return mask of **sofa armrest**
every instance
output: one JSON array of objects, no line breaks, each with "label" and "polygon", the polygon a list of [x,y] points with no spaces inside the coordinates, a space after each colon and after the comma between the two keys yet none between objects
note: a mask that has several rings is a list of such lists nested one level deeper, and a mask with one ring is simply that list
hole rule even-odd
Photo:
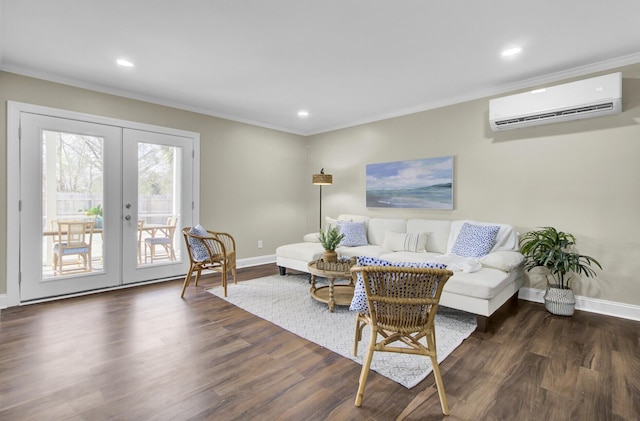
[{"label": "sofa armrest", "polygon": [[523,264],[525,258],[521,253],[514,251],[495,251],[484,256],[480,259],[480,263],[485,267],[493,268],[501,270],[505,272],[509,272],[514,269]]},{"label": "sofa armrest", "polygon": [[304,242],[308,242],[319,243],[320,241],[318,237],[319,233],[317,232],[313,233],[305,234],[303,238]]}]

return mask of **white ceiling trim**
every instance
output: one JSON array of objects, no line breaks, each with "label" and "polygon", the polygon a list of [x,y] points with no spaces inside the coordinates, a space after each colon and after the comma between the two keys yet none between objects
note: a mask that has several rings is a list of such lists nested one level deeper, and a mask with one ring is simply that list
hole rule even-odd
[{"label": "white ceiling trim", "polygon": [[620,57],[545,75],[487,89],[478,90],[465,95],[449,98],[445,100],[422,104],[417,106],[393,111],[368,118],[336,126],[328,127],[313,131],[297,131],[254,120],[244,119],[238,117],[151,96],[142,95],[97,84],[88,83],[43,72],[36,71],[4,64],[0,64],[0,70],[25,76],[117,96],[196,113],[246,124],[303,136],[310,136],[403,116],[479,99],[531,88],[593,73],[633,64],[640,63],[640,52]]},{"label": "white ceiling trim", "polygon": [[430,110],[461,103],[479,99],[536,87],[540,85],[552,83],[597,72],[605,71],[632,64],[640,63],[640,52],[628,55],[550,74],[488,89],[479,90],[462,96],[452,97],[445,100],[424,104],[418,106],[395,111],[367,119],[349,123],[344,125],[327,128],[321,131],[306,133],[306,135],[313,135],[360,125]]}]

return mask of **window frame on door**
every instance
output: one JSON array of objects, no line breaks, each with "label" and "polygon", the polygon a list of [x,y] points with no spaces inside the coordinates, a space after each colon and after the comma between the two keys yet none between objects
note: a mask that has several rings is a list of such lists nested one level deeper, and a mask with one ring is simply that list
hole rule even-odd
[{"label": "window frame on door", "polygon": [[[200,170],[200,133],[120,119],[89,114],[43,106],[13,101],[7,101],[7,179],[11,181],[7,183],[7,216],[6,305],[10,307],[20,305],[20,248],[15,246],[19,244],[20,238],[19,220],[20,216],[20,132],[20,115],[24,112],[74,120],[78,120],[130,129],[162,133],[172,135],[193,138],[193,168],[192,197],[193,221],[199,221],[200,195],[200,182],[199,178]],[[135,286],[140,284],[127,284],[112,289]],[[29,301],[32,303],[50,300],[45,299],[38,301]]]}]

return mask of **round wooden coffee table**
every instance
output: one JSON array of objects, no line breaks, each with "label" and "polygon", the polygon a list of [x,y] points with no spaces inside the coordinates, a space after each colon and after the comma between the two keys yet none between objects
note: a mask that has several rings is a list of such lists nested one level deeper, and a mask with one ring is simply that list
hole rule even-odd
[{"label": "round wooden coffee table", "polygon": [[[317,261],[313,261],[308,264],[308,269],[311,275],[311,286],[310,293],[313,298],[320,302],[327,303],[330,311],[333,312],[335,305],[350,305],[354,294],[354,284],[350,270],[340,271],[336,271],[321,269],[317,267]],[[329,285],[316,288],[316,276],[323,277],[328,279]],[[342,279],[349,280],[349,284],[335,284],[335,279]]]}]

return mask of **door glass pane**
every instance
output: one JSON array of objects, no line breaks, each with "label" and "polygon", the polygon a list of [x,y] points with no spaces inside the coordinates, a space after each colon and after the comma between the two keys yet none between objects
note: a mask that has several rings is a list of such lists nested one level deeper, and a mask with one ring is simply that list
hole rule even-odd
[{"label": "door glass pane", "polygon": [[63,132],[42,130],[42,186],[43,278],[70,276],[92,272],[103,272],[103,191],[104,185],[103,174],[104,138]]},{"label": "door glass pane", "polygon": [[153,265],[180,262],[179,236],[177,232],[180,204],[180,184],[179,180],[181,156],[181,148],[166,145],[138,142],[138,265]]}]

